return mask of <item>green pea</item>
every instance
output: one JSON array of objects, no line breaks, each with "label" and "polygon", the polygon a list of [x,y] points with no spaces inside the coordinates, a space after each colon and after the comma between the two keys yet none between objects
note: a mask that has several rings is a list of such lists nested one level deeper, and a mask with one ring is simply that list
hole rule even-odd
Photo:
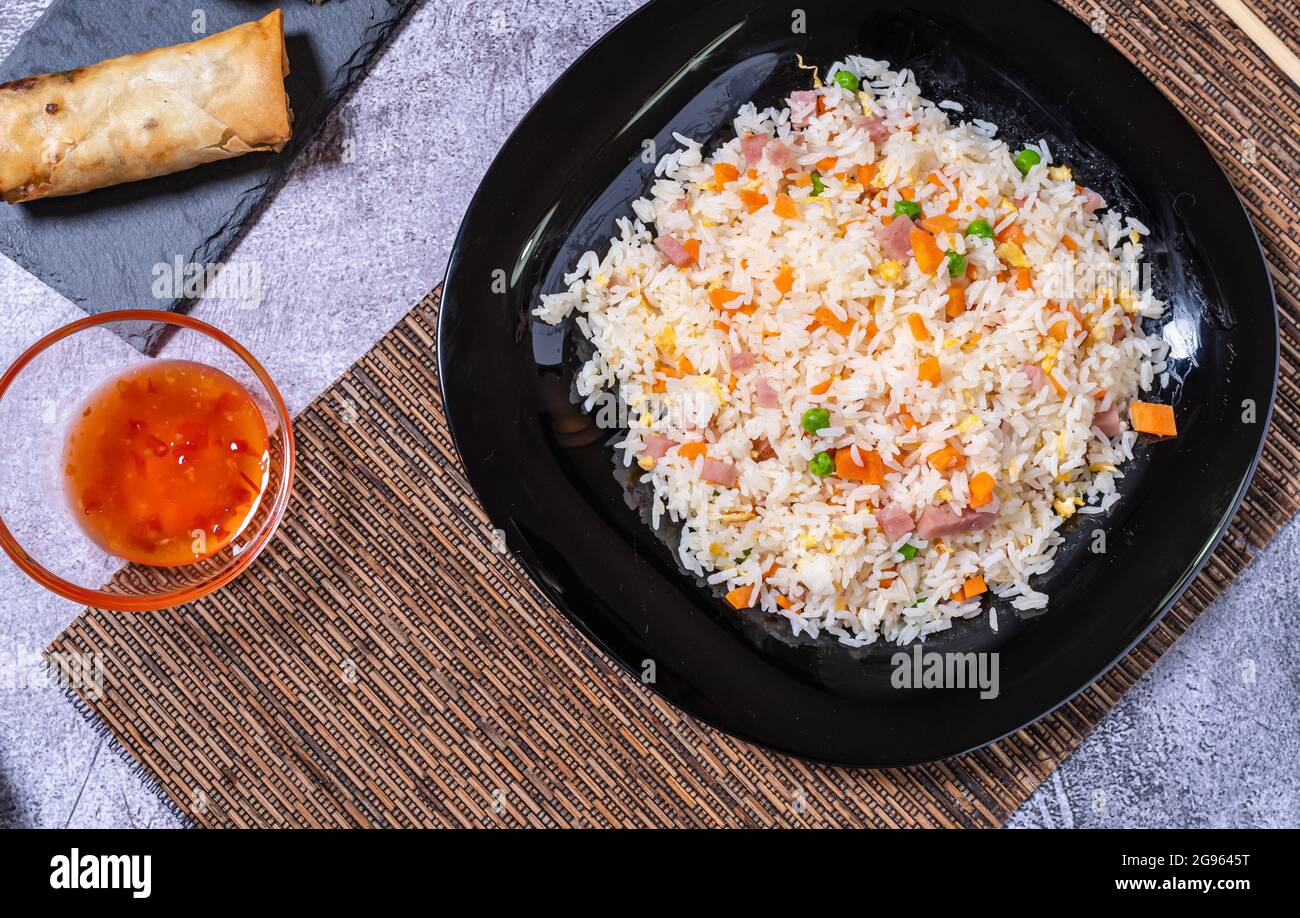
[{"label": "green pea", "polygon": [[1014,158],[1014,163],[1018,170],[1023,174],[1027,174],[1033,167],[1041,162],[1041,155],[1035,150],[1028,148],[1024,148]]},{"label": "green pea", "polygon": [[814,435],[820,430],[830,426],[830,417],[828,409],[817,407],[806,409],[801,418],[801,425],[805,431]]},{"label": "green pea", "polygon": [[966,258],[962,255],[954,251],[950,250],[945,253],[950,277],[955,278],[959,277],[966,271]]},{"label": "green pea", "polygon": [[850,71],[844,70],[838,70],[833,77],[834,82],[843,88],[852,92],[856,92],[860,86],[860,81],[858,77]]},{"label": "green pea", "polygon": [[914,201],[904,200],[900,200],[895,204],[894,211],[895,216],[904,216],[914,219],[920,216],[922,212],[921,206]]},{"label": "green pea", "polygon": [[993,238],[994,232],[992,227],[987,220],[981,218],[973,221],[969,224],[964,235],[984,238]]},{"label": "green pea", "polygon": [[814,475],[818,477],[826,477],[832,474],[835,466],[834,461],[827,452],[822,451],[815,454],[809,464],[809,471]]},{"label": "green pea", "polygon": [[912,560],[918,554],[918,549],[916,546],[909,544],[905,544],[898,549],[898,554],[902,556],[905,560]]},{"label": "green pea", "polygon": [[824,192],[825,188],[823,181],[819,173],[815,171],[811,173],[811,179],[812,191],[810,196],[818,196]]}]

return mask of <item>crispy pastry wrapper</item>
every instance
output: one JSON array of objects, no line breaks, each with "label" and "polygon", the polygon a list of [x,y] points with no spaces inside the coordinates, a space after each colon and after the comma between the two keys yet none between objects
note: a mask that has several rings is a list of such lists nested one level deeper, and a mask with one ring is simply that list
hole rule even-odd
[{"label": "crispy pastry wrapper", "polygon": [[68,195],[182,171],[205,163],[260,151],[279,152],[292,135],[292,114],[283,81],[289,70],[283,34],[283,13],[278,9],[267,16],[196,41],[117,58],[87,67],[0,84],[0,196],[7,204]]}]

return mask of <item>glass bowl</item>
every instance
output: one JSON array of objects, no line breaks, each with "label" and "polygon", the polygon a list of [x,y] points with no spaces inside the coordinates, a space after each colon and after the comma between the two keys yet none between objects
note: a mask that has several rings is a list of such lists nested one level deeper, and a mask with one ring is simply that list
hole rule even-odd
[{"label": "glass bowl", "polygon": [[[264,368],[244,347],[220,330],[191,317],[149,310],[123,310],[80,319],[49,333],[25,350],[0,378],[0,546],[24,572],[46,588],[73,601],[98,608],[123,611],[154,611],[192,601],[231,581],[246,568],[268,544],[283,517],[291,491],[295,459],[291,418],[279,391]],[[223,371],[244,386],[262,412],[270,439],[269,479],[254,515],[231,542],[209,558],[180,567],[156,567],[123,561],[94,544],[74,518],[64,493],[60,464],[65,438],[74,414],[104,382],[132,366],[151,360],[122,339],[143,340],[159,324],[164,325],[164,360],[193,360]]]}]

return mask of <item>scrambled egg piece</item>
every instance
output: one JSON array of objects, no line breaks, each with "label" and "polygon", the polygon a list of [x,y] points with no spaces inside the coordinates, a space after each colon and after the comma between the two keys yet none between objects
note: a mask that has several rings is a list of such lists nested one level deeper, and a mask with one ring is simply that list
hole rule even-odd
[{"label": "scrambled egg piece", "polygon": [[1072,180],[1072,171],[1069,166],[1062,165],[1058,166],[1051,166],[1047,168],[1047,174],[1050,179],[1057,181],[1068,181]]},{"label": "scrambled egg piece", "polygon": [[1010,242],[1006,242],[998,245],[995,251],[996,256],[1014,268],[1027,268],[1031,266],[1031,262],[1018,244]]},{"label": "scrambled egg piece", "polygon": [[888,260],[883,262],[877,267],[876,272],[878,279],[883,282],[892,284],[897,282],[901,279],[902,271],[902,266],[900,262],[892,260]]},{"label": "scrambled egg piece", "polygon": [[675,329],[671,326],[667,326],[656,336],[655,341],[661,353],[670,358],[676,355],[676,338]]}]

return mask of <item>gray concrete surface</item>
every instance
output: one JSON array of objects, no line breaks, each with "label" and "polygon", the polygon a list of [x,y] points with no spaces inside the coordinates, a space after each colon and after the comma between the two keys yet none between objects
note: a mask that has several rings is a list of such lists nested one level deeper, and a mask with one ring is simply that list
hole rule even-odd
[{"label": "gray concrete surface", "polygon": [[[579,53],[638,4],[633,0],[531,0],[521,3],[438,0],[421,4],[378,60],[374,72],[344,101],[229,260],[259,264],[265,297],[257,309],[203,301],[193,313],[226,329],[261,357],[297,411],[360,355],[440,277],[455,228],[486,164],[534,99]],[[1123,700],[1080,749],[1011,821],[1014,826],[1213,825],[1300,825],[1300,697],[1294,647],[1300,646],[1300,527],[1292,526]],[[32,660],[79,610],[27,581],[6,559],[0,559],[0,826],[172,826],[177,822],[58,693],[43,684]],[[70,303],[0,258],[0,359],[5,365],[31,339],[80,315]],[[4,0],[0,5],[0,57],[38,16],[49,0]],[[343,161],[347,141],[355,145],[356,162]],[[178,4],[187,19],[193,3]]]}]

